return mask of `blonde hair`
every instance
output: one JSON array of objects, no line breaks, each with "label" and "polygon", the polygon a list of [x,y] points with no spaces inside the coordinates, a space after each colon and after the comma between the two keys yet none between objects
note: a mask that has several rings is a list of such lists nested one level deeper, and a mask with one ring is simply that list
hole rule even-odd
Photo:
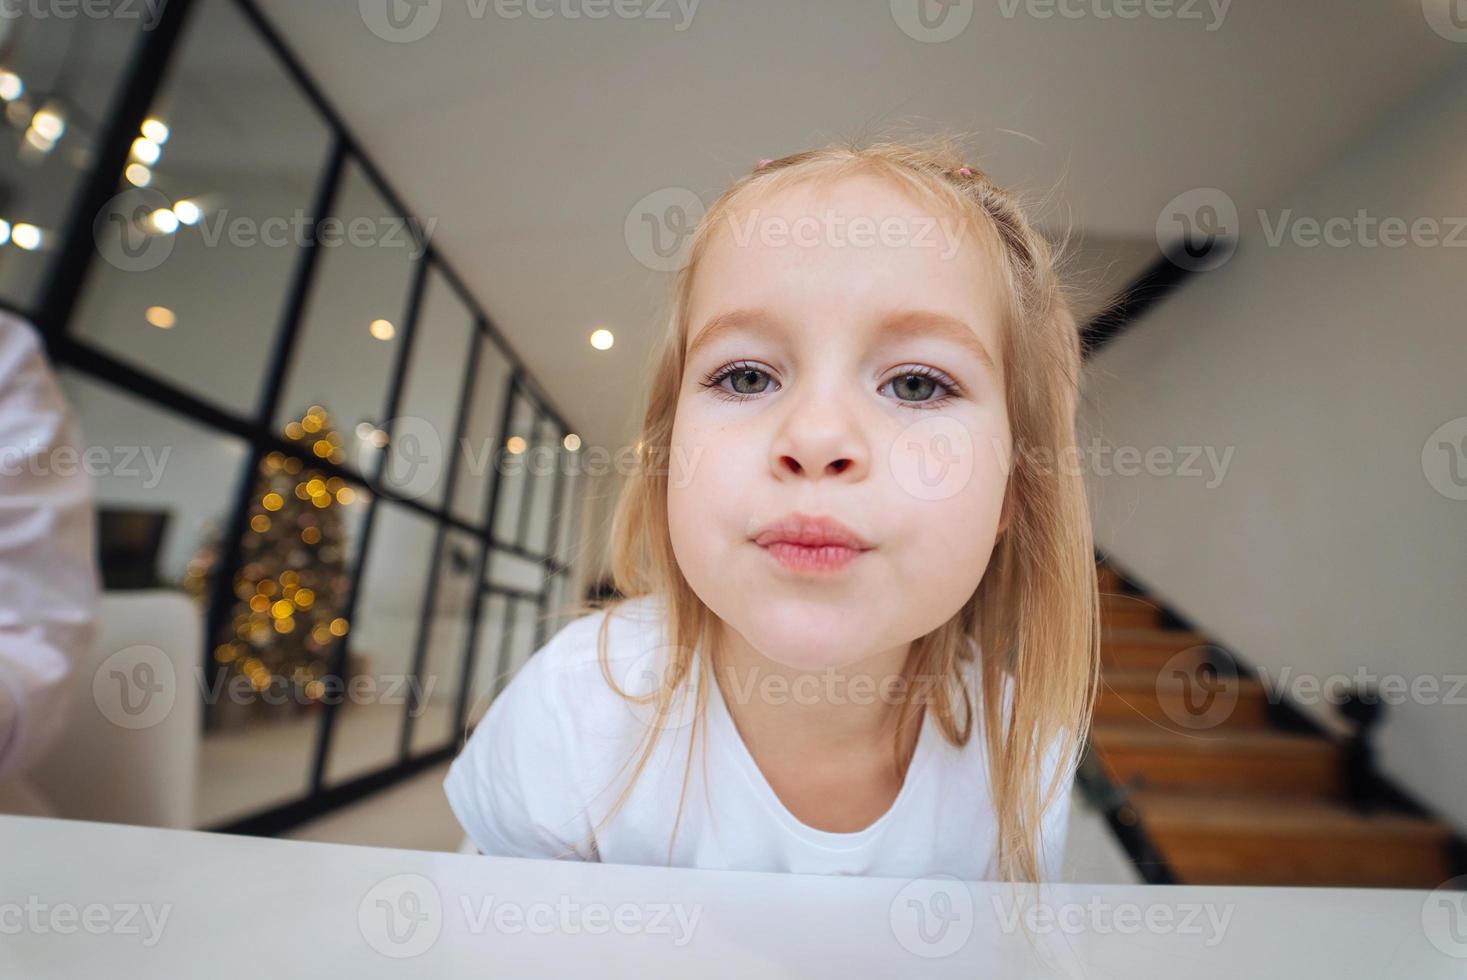
[{"label": "blonde hair", "polygon": [[[621,808],[652,754],[657,738],[697,659],[700,671],[682,796],[671,836],[675,841],[698,727],[705,724],[709,666],[694,650],[711,648],[717,637],[715,617],[686,582],[674,557],[667,518],[667,469],[650,464],[653,454],[670,446],[688,339],[690,292],[714,229],[754,195],[775,192],[799,183],[863,174],[888,179],[939,213],[956,216],[984,242],[999,263],[1007,295],[1001,359],[1014,449],[1004,504],[1005,521],[982,579],[970,598],[944,625],[913,641],[903,672],[913,695],[898,708],[897,744],[920,704],[927,703],[945,740],[960,748],[972,737],[975,713],[981,721],[998,830],[990,866],[1003,881],[1039,881],[1040,817],[1059,792],[1065,792],[1089,726],[1098,669],[1097,586],[1090,523],[1082,480],[1076,469],[1052,464],[1076,452],[1075,421],[1081,353],[1078,332],[1047,241],[1031,226],[1014,197],[964,161],[950,139],[924,143],[882,142],[862,147],[839,143],[766,162],[733,183],[710,207],[693,232],[688,258],[676,275],[669,329],[655,359],[637,449],[640,464],[624,485],[612,522],[612,577],[624,600],[651,594],[666,597],[665,648],[670,653],[657,690],[636,697],[621,689],[610,672],[605,616],[598,637],[602,675],[621,697],[650,704],[653,714],[634,772],[599,828]],[[972,639],[981,648],[981,703],[974,707],[962,677],[973,658]],[[1059,762],[1046,786],[1039,786],[1047,752],[1057,750]]]}]

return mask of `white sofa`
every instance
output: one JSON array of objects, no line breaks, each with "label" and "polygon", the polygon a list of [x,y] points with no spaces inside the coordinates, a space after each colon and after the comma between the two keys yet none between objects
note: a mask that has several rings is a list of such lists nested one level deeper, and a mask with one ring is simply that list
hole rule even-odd
[{"label": "white sofa", "polygon": [[194,827],[196,771],[201,731],[201,699],[198,681],[205,638],[201,612],[189,596],[173,591],[149,590],[103,593],[95,644],[90,654],[73,665],[70,715],[64,732],[40,764],[31,770],[28,781],[58,817],[174,828]]}]

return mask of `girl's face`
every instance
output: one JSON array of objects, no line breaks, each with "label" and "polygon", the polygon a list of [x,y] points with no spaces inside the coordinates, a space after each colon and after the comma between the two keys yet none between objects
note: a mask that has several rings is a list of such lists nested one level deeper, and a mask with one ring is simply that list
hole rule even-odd
[{"label": "girl's face", "polygon": [[803,184],[751,204],[713,233],[690,296],[688,345],[670,450],[668,503],[671,540],[680,569],[703,602],[765,657],[796,670],[841,668],[902,646],[942,625],[971,597],[987,566],[1000,524],[1011,445],[1001,353],[1002,298],[994,262],[972,237],[960,237],[954,219],[926,213],[884,181],[865,176],[844,178],[821,191]]}]

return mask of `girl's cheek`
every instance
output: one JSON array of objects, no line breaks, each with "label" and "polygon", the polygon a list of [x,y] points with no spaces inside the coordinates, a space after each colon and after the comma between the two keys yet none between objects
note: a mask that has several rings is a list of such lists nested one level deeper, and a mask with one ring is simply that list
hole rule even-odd
[{"label": "girl's cheek", "polygon": [[947,548],[990,548],[1001,520],[1003,501],[1011,470],[1009,434],[1003,420],[960,418],[937,412],[910,425],[899,439],[894,455],[893,474],[898,488],[916,507],[928,509],[929,519],[924,522],[933,534],[945,540]]},{"label": "girl's cheek", "polygon": [[[743,463],[740,454],[748,451],[738,443],[735,430],[702,417],[696,409],[685,414],[680,413],[673,430],[671,458],[674,464],[668,475],[670,492],[690,494],[699,504],[714,504],[730,494],[738,484],[731,480]],[[751,475],[745,465],[742,471],[746,477]]]},{"label": "girl's cheek", "polygon": [[1003,471],[1006,438],[1004,428],[974,417],[954,412],[931,411],[922,413],[899,430],[889,445],[887,464],[898,490],[914,501],[941,503],[959,499],[963,503],[977,490],[991,481],[995,471]]}]

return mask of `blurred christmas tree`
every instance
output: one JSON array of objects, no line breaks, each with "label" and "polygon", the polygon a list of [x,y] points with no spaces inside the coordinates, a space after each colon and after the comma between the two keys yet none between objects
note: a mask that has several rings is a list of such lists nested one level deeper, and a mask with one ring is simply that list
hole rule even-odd
[{"label": "blurred christmas tree", "polygon": [[[273,451],[262,460],[251,499],[239,567],[233,574],[234,604],[227,619],[226,633],[213,649],[217,688],[223,695],[211,708],[212,724],[229,726],[249,716],[285,716],[316,704],[327,691],[326,679],[334,644],[349,631],[344,615],[350,587],[344,510],[367,497],[339,478],[310,469],[297,458]],[[285,438],[302,444],[309,455],[339,464],[346,456],[339,436],[322,406],[312,406],[300,419],[285,426]],[[206,600],[219,549],[211,542],[190,563],[184,588]],[[241,676],[253,690],[269,697],[250,698],[242,713],[227,695]]]}]

